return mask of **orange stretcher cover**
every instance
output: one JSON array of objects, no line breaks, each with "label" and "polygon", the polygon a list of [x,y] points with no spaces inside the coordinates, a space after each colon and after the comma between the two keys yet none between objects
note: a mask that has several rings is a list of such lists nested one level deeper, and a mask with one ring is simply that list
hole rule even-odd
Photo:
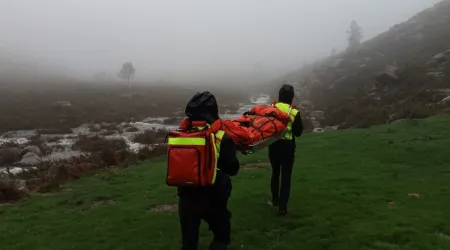
[{"label": "orange stretcher cover", "polygon": [[223,120],[222,128],[233,140],[237,144],[240,151],[245,151],[252,145],[271,137],[280,135],[286,128],[290,118],[289,115],[281,111],[277,108],[273,106],[261,105],[257,105],[251,109],[251,111],[245,113],[241,116],[233,120]]}]

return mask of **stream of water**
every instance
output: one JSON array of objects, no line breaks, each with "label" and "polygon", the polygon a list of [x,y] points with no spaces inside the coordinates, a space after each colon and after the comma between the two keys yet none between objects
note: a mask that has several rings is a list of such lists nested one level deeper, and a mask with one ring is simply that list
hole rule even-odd
[{"label": "stream of water", "polygon": [[[93,125],[85,124],[73,129],[72,133],[68,134],[50,135],[41,135],[45,142],[45,145],[51,148],[52,152],[48,155],[41,158],[42,161],[56,161],[71,158],[85,153],[79,151],[73,150],[72,147],[79,135],[97,135],[102,136],[100,132],[94,132],[90,130]],[[126,143],[130,151],[136,152],[144,147],[149,146],[131,141],[134,136],[147,130],[167,130],[176,128],[178,126],[169,122],[164,122],[169,119],[176,121],[173,117],[149,117],[141,121],[128,123],[124,122],[117,126],[124,132],[111,134],[102,137],[109,138],[122,138]],[[225,110],[219,115],[223,119],[232,119],[238,117],[256,105],[261,105],[268,104],[270,100],[270,96],[263,94],[252,95],[247,103],[238,103],[239,107],[237,111]],[[10,131],[0,136],[0,145],[7,143],[12,143],[22,145],[28,144],[31,136],[36,135],[36,130],[22,130],[20,131]],[[15,174],[21,172],[24,168],[15,164],[14,166],[8,166],[11,173]],[[7,166],[0,166],[0,173],[6,173]],[[137,130],[132,132],[127,132],[126,127],[133,127]],[[178,112],[176,116],[181,119],[181,114]],[[26,168],[33,168],[32,163],[31,166],[27,165]],[[50,138],[52,142],[47,142]]]}]

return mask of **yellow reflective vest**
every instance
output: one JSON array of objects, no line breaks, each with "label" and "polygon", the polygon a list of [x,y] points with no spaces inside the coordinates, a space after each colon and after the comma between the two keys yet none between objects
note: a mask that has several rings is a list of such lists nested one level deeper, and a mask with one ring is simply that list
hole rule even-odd
[{"label": "yellow reflective vest", "polygon": [[285,135],[284,135],[282,139],[288,140],[292,140],[293,139],[292,130],[292,124],[295,118],[299,111],[297,109],[293,108],[290,110],[290,114],[289,111],[291,105],[289,104],[278,102],[275,105],[279,110],[285,113],[290,115],[290,121],[287,126]]}]

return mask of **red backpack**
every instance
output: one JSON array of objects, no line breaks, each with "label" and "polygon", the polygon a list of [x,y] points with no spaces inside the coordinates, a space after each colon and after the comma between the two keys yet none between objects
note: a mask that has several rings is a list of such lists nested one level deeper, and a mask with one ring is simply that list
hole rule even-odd
[{"label": "red backpack", "polygon": [[185,186],[204,186],[211,185],[215,183],[217,168],[217,162],[219,155],[220,144],[224,133],[221,129],[221,121],[219,120],[208,126],[207,122],[201,122],[191,121],[185,118],[180,124],[179,129],[169,131],[168,138],[168,148],[167,171],[166,181],[167,185],[180,187]]}]

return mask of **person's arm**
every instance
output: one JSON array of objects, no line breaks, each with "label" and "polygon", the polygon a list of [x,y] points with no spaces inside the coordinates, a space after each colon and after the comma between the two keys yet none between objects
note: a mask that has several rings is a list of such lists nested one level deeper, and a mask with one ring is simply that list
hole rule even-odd
[{"label": "person's arm", "polygon": [[303,131],[303,124],[301,116],[299,111],[294,119],[293,123],[292,124],[292,134],[296,137],[298,137],[302,135]]},{"label": "person's arm", "polygon": [[220,153],[218,160],[218,168],[224,173],[230,176],[234,176],[238,173],[240,166],[239,162],[237,158],[237,151],[236,146],[233,140],[226,134],[223,137],[221,142]]}]

